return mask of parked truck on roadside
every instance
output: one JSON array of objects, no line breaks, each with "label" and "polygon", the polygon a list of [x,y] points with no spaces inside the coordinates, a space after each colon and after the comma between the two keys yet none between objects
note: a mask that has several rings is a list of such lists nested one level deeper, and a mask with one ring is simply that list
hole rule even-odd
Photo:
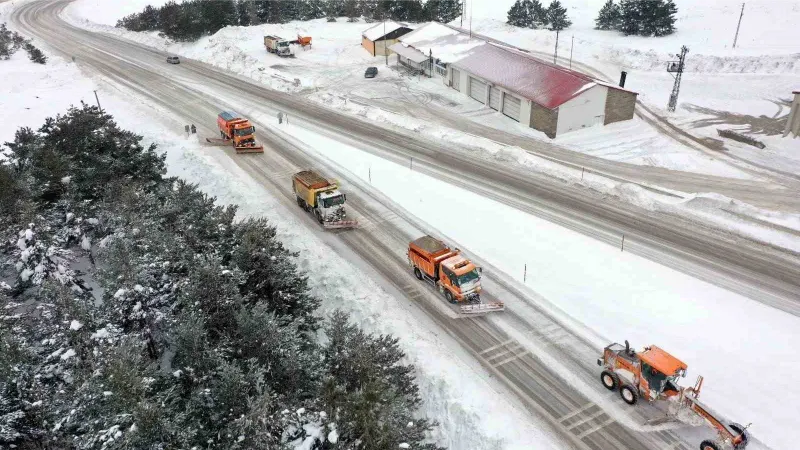
[{"label": "parked truck on roadside", "polygon": [[264,36],[264,45],[267,51],[278,55],[283,57],[290,56],[294,56],[294,52],[291,46],[289,41],[280,37],[272,35]]},{"label": "parked truck on roadside", "polygon": [[357,221],[347,219],[345,208],[346,196],[338,188],[337,184],[328,180],[312,170],[298,172],[293,176],[292,187],[296,197],[298,205],[307,211],[312,213],[325,229],[346,228],[352,228],[358,225]]},{"label": "parked truck on roadside", "polygon": [[408,261],[417,279],[431,282],[444,296],[449,303],[459,306],[460,314],[477,314],[504,310],[504,304],[500,302],[482,303],[480,299],[482,270],[462,254],[459,249],[452,249],[439,240],[429,236],[424,236],[410,242],[408,252]]},{"label": "parked truck on roadside", "polygon": [[255,128],[249,120],[234,112],[222,112],[218,115],[217,122],[220,134],[220,139],[206,138],[207,142],[216,144],[225,145],[232,144],[237,153],[263,153],[263,147],[255,140]]}]

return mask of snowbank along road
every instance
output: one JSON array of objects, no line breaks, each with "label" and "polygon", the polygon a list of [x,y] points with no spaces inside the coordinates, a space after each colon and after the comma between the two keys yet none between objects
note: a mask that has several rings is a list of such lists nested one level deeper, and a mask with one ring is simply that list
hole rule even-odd
[{"label": "snowbank along road", "polygon": [[[421,138],[409,132],[377,126],[295,96],[269,90],[248,80],[198,62],[187,60],[171,76],[175,82],[186,82],[201,93],[212,95],[223,90],[232,91],[250,100],[257,100],[259,108],[287,112],[309,126],[336,135],[339,140],[356,140],[360,148],[394,160],[413,158],[417,169],[439,178],[615,245],[623,234],[630,251],[794,314],[800,314],[800,260],[797,256],[679,218],[651,212],[558,182],[546,177],[511,169],[506,165],[452,151],[452,147]],[[74,39],[56,42],[67,56],[75,56],[80,64],[88,56],[105,55],[106,74],[126,78],[115,62],[115,55],[136,59],[137,68],[166,74],[162,59],[165,55],[139,45],[69,27],[54,12],[64,8],[69,2],[56,2],[34,14],[30,9],[43,7],[39,2],[26,7],[13,16],[28,22],[29,33],[54,42],[48,33],[58,36],[68,29]],[[626,179],[639,179],[657,185],[665,179],[682,180],[679,188],[689,192],[724,191],[723,187],[736,185],[736,181],[649,167],[635,166],[581,155],[538,142],[537,147],[558,151],[559,158],[581,158],[576,164]],[[761,185],[746,188],[774,202],[797,200],[796,195],[783,188],[768,189]],[[147,55],[147,59],[141,59],[129,53],[134,49]],[[209,117],[190,117],[196,123],[206,123]],[[185,108],[178,116],[187,117],[192,112]],[[173,93],[165,92],[161,98],[169,98]],[[78,45],[91,41],[93,46]],[[235,103],[241,113],[241,103]]]},{"label": "snowbank along road", "polygon": [[[484,168],[456,158],[446,159],[441,149],[428,150],[428,142],[421,142],[410,136],[366,127],[356,119],[340,116],[317,106],[269,91],[205,65],[186,60],[180,68],[166,67],[160,52],[113,38],[96,35],[71,27],[60,21],[58,14],[69,1],[29,3],[15,12],[13,19],[25,32],[45,40],[55,49],[97,71],[115,83],[174,115],[203,126],[200,131],[212,136],[217,132],[207,126],[221,109],[244,106],[273,113],[275,104],[314,121],[322,131],[334,135],[349,132],[368,142],[387,157],[414,156],[417,169],[467,187],[472,186],[485,194],[527,210],[553,209],[552,217],[574,227],[581,227],[575,216],[598,222],[617,220],[624,224],[634,212],[616,204],[608,214],[591,199],[581,199],[579,191],[560,195],[562,187],[523,179],[503,168]],[[390,282],[424,310],[467,349],[534,413],[548,420],[554,430],[577,448],[692,448],[672,433],[659,428],[636,425],[642,417],[621,416],[598,406],[583,393],[566,384],[546,361],[550,352],[532,354],[521,346],[492,318],[453,320],[440,306],[442,301],[413,278],[404,263],[403,249],[422,227],[398,209],[387,211],[390,201],[376,197],[374,193],[348,185],[351,206],[367,225],[364,229],[339,234],[342,245],[365,260],[377,273]],[[293,203],[288,181],[290,174],[302,168],[321,167],[347,180],[346,176],[309,157],[300,144],[285,136],[260,132],[270,151],[258,156],[234,156],[228,149],[225,153],[278,197]],[[563,332],[558,320],[541,311],[541,316],[536,325],[510,312],[507,319],[515,328],[538,333],[542,343],[556,349],[569,345],[573,356],[561,362],[582,381],[596,383],[593,365],[597,348],[575,336],[568,344],[553,342],[547,330]],[[525,294],[515,290],[512,285],[487,273],[487,288],[524,299]],[[763,283],[776,291],[793,292],[794,285],[774,278]],[[665,246],[661,238],[651,239],[641,232],[641,242]],[[725,269],[737,273],[753,275],[752,269],[738,266]],[[765,253],[761,262],[767,270],[774,262]],[[603,235],[609,224],[598,224],[594,234]],[[757,250],[745,248],[739,254],[748,258]],[[579,201],[577,205],[589,209],[575,211],[570,203]],[[398,140],[398,146],[387,145],[383,139]],[[256,120],[260,130],[267,130],[269,126]],[[696,262],[702,263],[707,257],[698,255]],[[312,226],[313,220],[298,210]],[[708,259],[716,260],[713,249]],[[716,261],[723,268],[728,264]]]}]

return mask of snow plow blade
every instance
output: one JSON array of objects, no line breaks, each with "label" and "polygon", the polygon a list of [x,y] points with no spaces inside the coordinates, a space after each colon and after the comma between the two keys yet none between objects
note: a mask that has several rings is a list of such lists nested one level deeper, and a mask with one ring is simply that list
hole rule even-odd
[{"label": "snow plow blade", "polygon": [[505,307],[502,302],[493,302],[489,303],[480,303],[465,305],[460,306],[460,312],[463,314],[480,314],[492,312],[497,312],[504,311]]},{"label": "snow plow blade", "polygon": [[337,229],[356,228],[360,224],[355,220],[344,220],[342,221],[326,222],[322,224],[325,229]]},{"label": "snow plow blade", "polygon": [[262,145],[257,145],[255,146],[235,147],[235,150],[237,154],[259,153],[263,153],[264,152],[263,147]]},{"label": "snow plow blade", "polygon": [[209,143],[220,146],[229,145],[230,145],[230,140],[218,138],[206,138],[206,141]]}]

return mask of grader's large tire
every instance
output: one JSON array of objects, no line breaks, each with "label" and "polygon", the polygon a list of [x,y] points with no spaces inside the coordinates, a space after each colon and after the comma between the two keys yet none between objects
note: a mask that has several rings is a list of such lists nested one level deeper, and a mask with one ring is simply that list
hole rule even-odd
[{"label": "grader's large tire", "polygon": [[625,384],[620,387],[620,396],[626,403],[630,405],[634,405],[637,403],[639,395],[637,390],[634,386],[629,384]]},{"label": "grader's large tire", "polygon": [[736,423],[729,423],[729,427],[739,434],[743,434],[743,438],[742,442],[734,446],[735,450],[742,450],[746,448],[749,442],[750,436],[746,429],[743,425]]},{"label": "grader's large tire", "polygon": [[613,372],[606,370],[604,370],[601,374],[600,378],[602,383],[607,389],[612,391],[618,388],[620,384],[619,377]]},{"label": "grader's large tire", "polygon": [[721,448],[718,444],[713,441],[709,440],[705,440],[701,442],[700,447],[701,450],[721,450]]}]

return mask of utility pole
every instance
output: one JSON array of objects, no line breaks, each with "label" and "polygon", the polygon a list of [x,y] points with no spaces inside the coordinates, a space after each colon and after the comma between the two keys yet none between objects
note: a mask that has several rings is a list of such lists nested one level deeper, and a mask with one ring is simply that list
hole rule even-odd
[{"label": "utility pole", "polygon": [[557,35],[556,39],[554,55],[554,64],[558,65],[557,64],[557,54],[558,48],[559,34],[559,30],[556,30]]},{"label": "utility pole", "polygon": [[572,39],[570,51],[570,56],[569,67],[571,70],[572,62],[573,53],[574,43],[574,36],[573,34]]},{"label": "utility pole", "polygon": [[99,99],[97,92],[97,90],[92,91],[94,92],[96,99],[98,107],[98,108],[102,113],[102,108],[100,104]]},{"label": "utility pole", "polygon": [[465,10],[465,5],[464,7],[465,0],[462,0],[461,4],[461,8],[462,10],[460,16],[460,27],[463,28],[463,17]]},{"label": "utility pole", "polygon": [[668,63],[667,70],[669,73],[674,74],[675,81],[671,95],[669,100],[668,109],[670,112],[674,112],[676,108],[681,81],[683,71],[684,73],[686,55],[689,50],[686,46],[682,46],[681,53],[676,55],[679,57],[679,61],[672,61]]},{"label": "utility pole", "polygon": [[386,47],[386,11],[384,11],[383,33],[383,40],[385,59],[385,64],[388,68],[388,50]]},{"label": "utility pole", "polygon": [[472,38],[472,17],[473,13],[472,6],[472,2],[470,2],[470,8],[469,27],[469,37]]},{"label": "utility pole", "polygon": [[735,50],[736,46],[738,39],[739,32],[743,16],[744,9],[745,5],[743,2],[740,17],[738,23],[734,41],[733,46]]}]

